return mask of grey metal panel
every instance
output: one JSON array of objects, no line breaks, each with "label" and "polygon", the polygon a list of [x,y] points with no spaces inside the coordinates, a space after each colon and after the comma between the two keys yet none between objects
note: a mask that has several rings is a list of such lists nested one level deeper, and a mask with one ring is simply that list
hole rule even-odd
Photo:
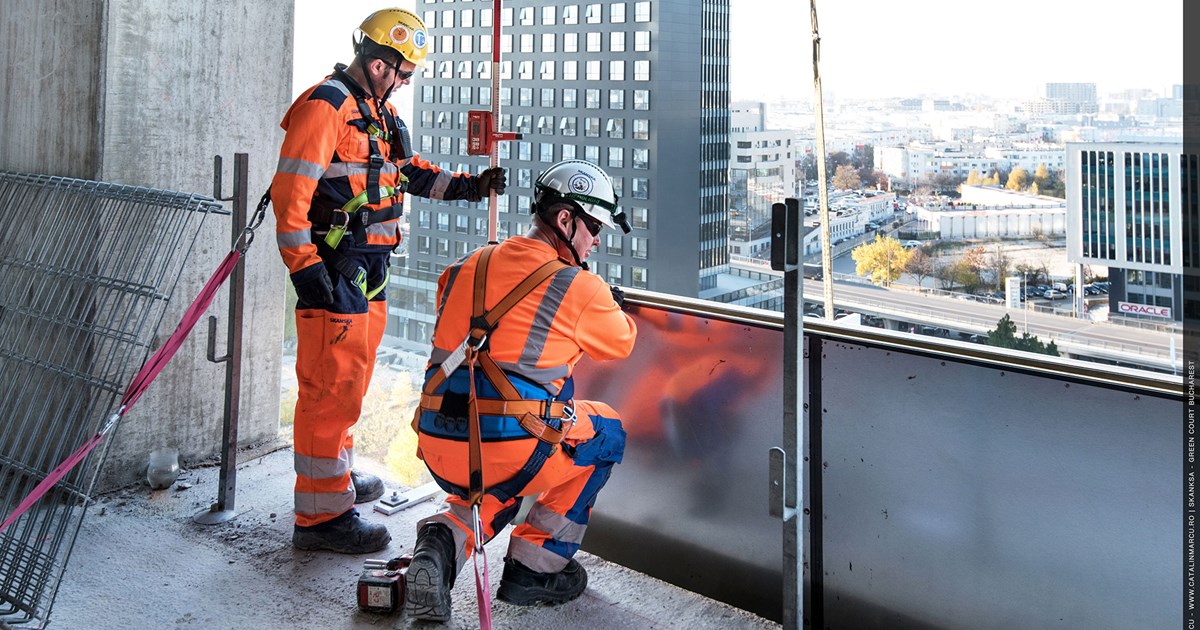
[{"label": "grey metal panel", "polygon": [[830,628],[1163,628],[1180,626],[1182,593],[1177,573],[1182,518],[1180,469],[1181,401],[867,346],[827,340],[823,347],[824,626]]},{"label": "grey metal panel", "polygon": [[778,620],[781,599],[780,522],[768,515],[768,449],[782,442],[782,331],[633,306],[639,336],[633,355],[624,361],[595,362],[585,359],[576,371],[576,398],[606,401],[620,413],[628,435],[625,457],[598,498],[584,547],[604,557]]}]

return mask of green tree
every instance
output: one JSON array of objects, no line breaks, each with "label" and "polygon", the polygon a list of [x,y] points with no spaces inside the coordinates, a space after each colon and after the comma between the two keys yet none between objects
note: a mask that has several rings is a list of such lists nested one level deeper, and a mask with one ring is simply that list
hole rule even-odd
[{"label": "green tree", "polygon": [[844,164],[837,167],[833,180],[833,187],[839,190],[855,190],[861,187],[862,183],[858,171],[848,164]]},{"label": "green tree", "polygon": [[1018,337],[1016,325],[1007,313],[998,321],[997,328],[988,332],[988,345],[1054,356],[1059,356],[1059,352],[1055,343],[1051,341],[1047,344],[1027,332]]},{"label": "green tree", "polygon": [[1027,189],[1030,182],[1029,173],[1024,169],[1020,167],[1014,167],[1009,175],[1005,186],[1007,189],[1020,191]]},{"label": "green tree", "polygon": [[912,254],[902,246],[898,240],[888,236],[881,236],[877,234],[874,241],[866,243],[855,248],[851,253],[856,263],[856,273],[861,276],[869,276],[875,285],[886,285],[899,278],[903,273],[910,260]]}]

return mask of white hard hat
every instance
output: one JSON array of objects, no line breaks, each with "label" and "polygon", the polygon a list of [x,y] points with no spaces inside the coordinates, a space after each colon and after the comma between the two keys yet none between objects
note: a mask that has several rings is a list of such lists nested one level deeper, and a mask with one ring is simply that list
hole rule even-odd
[{"label": "white hard hat", "polygon": [[618,211],[616,194],[611,179],[600,167],[583,160],[564,160],[553,165],[539,175],[534,185],[537,207],[546,208],[555,202],[564,201],[573,205],[593,219],[610,228],[620,225],[625,232],[630,231],[624,214]]}]

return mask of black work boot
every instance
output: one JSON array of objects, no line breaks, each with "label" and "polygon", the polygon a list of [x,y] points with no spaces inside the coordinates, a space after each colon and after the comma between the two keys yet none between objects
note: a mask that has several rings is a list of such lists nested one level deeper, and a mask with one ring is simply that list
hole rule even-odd
[{"label": "black work boot", "polygon": [[505,557],[504,568],[497,594],[497,599],[514,605],[527,606],[543,603],[550,604],[559,604],[575,599],[585,590],[587,583],[587,574],[583,567],[575,560],[571,559],[563,570],[556,573],[541,573],[530,569],[518,561]]},{"label": "black work boot", "polygon": [[352,483],[356,493],[355,503],[358,504],[373,501],[380,498],[384,492],[384,485],[382,481],[379,477],[365,473],[361,473],[352,469],[350,474]]},{"label": "black work boot", "polygon": [[456,546],[451,529],[440,523],[430,522],[422,526],[419,532],[413,556],[406,573],[405,610],[409,618],[436,621],[448,621],[451,615],[451,594],[457,571]]},{"label": "black work boot", "polygon": [[295,526],[292,540],[294,548],[302,550],[325,550],[348,554],[365,554],[383,549],[390,543],[391,537],[385,525],[370,523],[360,517],[354,508],[331,520],[310,527]]}]

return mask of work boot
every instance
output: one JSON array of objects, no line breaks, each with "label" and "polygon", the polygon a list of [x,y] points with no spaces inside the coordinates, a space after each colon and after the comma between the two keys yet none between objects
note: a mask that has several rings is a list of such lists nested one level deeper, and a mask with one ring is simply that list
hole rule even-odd
[{"label": "work boot", "polygon": [[355,503],[358,504],[373,501],[380,498],[384,492],[384,485],[382,481],[379,477],[365,473],[361,473],[352,469],[350,474],[352,483],[356,494]]},{"label": "work boot", "polygon": [[292,540],[294,548],[302,550],[325,550],[347,554],[365,554],[383,549],[390,543],[391,537],[385,525],[370,523],[360,517],[354,508],[333,519],[310,527],[295,525]]},{"label": "work boot", "polygon": [[443,524],[431,522],[422,526],[419,532],[414,553],[406,574],[405,610],[409,618],[444,622],[449,620],[451,613],[451,592],[457,573],[456,546],[451,530]]},{"label": "work boot", "polygon": [[502,576],[497,594],[497,599],[514,605],[529,606],[542,603],[551,604],[559,604],[575,599],[585,590],[587,583],[587,574],[583,567],[574,559],[569,560],[568,565],[562,570],[556,573],[539,573],[511,558],[505,558]]}]

